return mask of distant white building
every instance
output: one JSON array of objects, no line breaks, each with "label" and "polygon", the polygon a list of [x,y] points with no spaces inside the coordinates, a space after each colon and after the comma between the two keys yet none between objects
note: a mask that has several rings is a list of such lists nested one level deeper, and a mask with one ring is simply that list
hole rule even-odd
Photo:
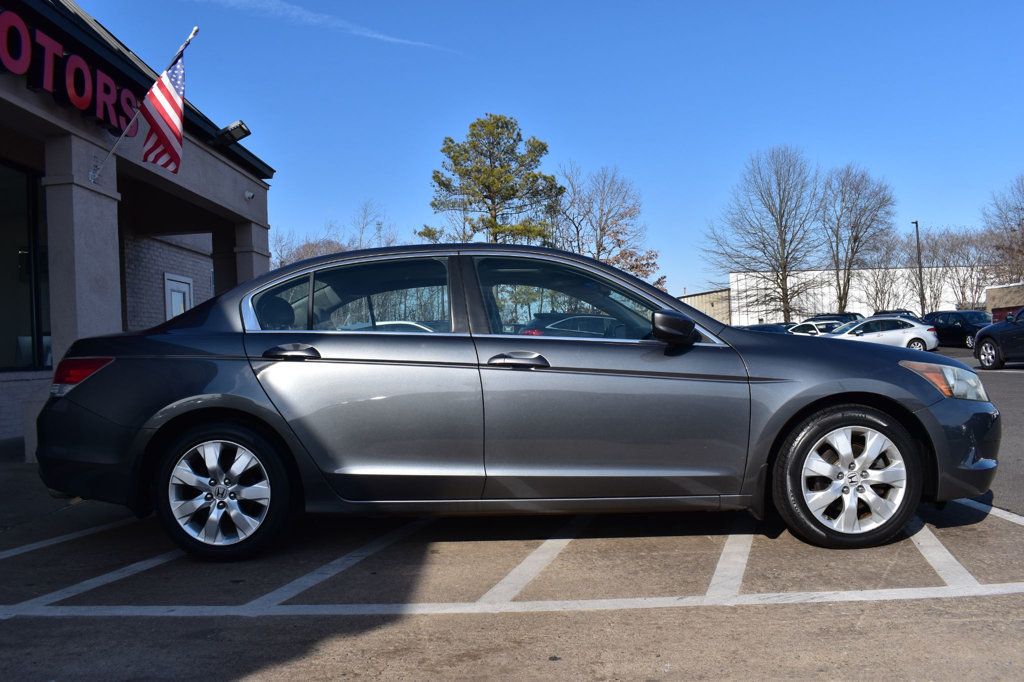
[{"label": "distant white building", "polygon": [[[897,269],[867,269],[854,271],[846,311],[872,315],[876,310],[905,308],[916,312],[920,308],[916,269],[901,268]],[[756,273],[729,273],[729,305],[731,324],[736,325],[781,322],[783,318],[781,307],[762,304],[765,285],[763,276]],[[795,273],[790,281],[800,288],[809,283],[809,288],[794,301],[796,312],[793,318],[798,320],[815,313],[836,312],[837,302],[834,270],[814,270]],[[929,310],[956,309],[956,297],[942,268],[924,268],[925,291]]]}]

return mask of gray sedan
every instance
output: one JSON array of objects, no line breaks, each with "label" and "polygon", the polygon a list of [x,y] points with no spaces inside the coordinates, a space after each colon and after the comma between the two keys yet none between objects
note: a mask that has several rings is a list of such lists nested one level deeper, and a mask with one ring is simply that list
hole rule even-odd
[{"label": "gray sedan", "polygon": [[[796,535],[826,547],[861,547],[884,542],[901,530],[922,499],[939,501],[986,492],[996,472],[1001,418],[974,372],[955,360],[897,347],[749,331],[728,327],[626,273],[587,258],[545,249],[476,244],[402,247],[344,253],[305,261],[266,274],[147,331],[79,340],[56,369],[51,397],[38,419],[40,473],[48,486],[64,493],[127,505],[141,515],[154,510],[167,533],[186,550],[211,559],[244,557],[273,543],[302,512],[430,514],[652,511],[747,509],[760,518],[772,504]],[[519,334],[539,314],[598,316],[609,320],[598,337]]]}]

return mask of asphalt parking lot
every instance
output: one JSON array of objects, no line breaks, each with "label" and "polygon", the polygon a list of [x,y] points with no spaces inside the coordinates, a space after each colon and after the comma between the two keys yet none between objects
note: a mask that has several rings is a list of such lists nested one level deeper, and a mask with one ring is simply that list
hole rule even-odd
[{"label": "asphalt parking lot", "polygon": [[1005,419],[1003,463],[992,495],[939,508],[924,505],[900,538],[883,548],[833,552],[805,545],[773,522],[758,523],[744,514],[689,514],[421,519],[306,518],[287,545],[259,559],[233,564],[203,563],[184,556],[165,540],[152,518],[136,520],[108,504],[49,499],[29,465],[5,463],[0,472],[0,667],[8,679],[213,677],[396,678],[643,678],[860,677],[880,674],[910,678],[985,677],[1020,679],[1024,673],[1024,523],[1022,442],[1024,415],[1024,368],[983,374],[986,386]]}]

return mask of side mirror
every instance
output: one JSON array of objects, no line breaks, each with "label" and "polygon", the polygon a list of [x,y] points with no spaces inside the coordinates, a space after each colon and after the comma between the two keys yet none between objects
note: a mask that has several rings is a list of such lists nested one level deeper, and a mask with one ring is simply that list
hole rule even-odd
[{"label": "side mirror", "polygon": [[1004,319],[1007,323],[1014,324],[1016,323],[1015,317],[1013,313],[1008,313]]},{"label": "side mirror", "polygon": [[652,313],[652,333],[654,338],[674,346],[686,346],[691,345],[696,341],[695,322],[684,314],[670,310],[663,310]]},{"label": "side mirror", "polygon": [[863,336],[865,332],[861,329],[858,329],[852,333],[856,336]]}]

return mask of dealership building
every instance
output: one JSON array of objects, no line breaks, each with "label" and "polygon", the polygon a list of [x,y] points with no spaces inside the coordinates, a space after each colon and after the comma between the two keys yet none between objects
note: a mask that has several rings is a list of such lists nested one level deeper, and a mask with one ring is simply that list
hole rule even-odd
[{"label": "dealership building", "polygon": [[[267,194],[274,170],[238,143],[233,128],[216,124],[189,103],[185,105],[181,168],[176,174],[141,160],[146,123],[127,126],[137,106],[159,75],[71,0],[0,0],[0,293],[0,447],[6,453],[34,451],[34,418],[47,396],[53,365],[78,337],[149,328],[217,293],[267,270],[269,264]],[[97,174],[98,166],[126,127],[129,134]]]}]

